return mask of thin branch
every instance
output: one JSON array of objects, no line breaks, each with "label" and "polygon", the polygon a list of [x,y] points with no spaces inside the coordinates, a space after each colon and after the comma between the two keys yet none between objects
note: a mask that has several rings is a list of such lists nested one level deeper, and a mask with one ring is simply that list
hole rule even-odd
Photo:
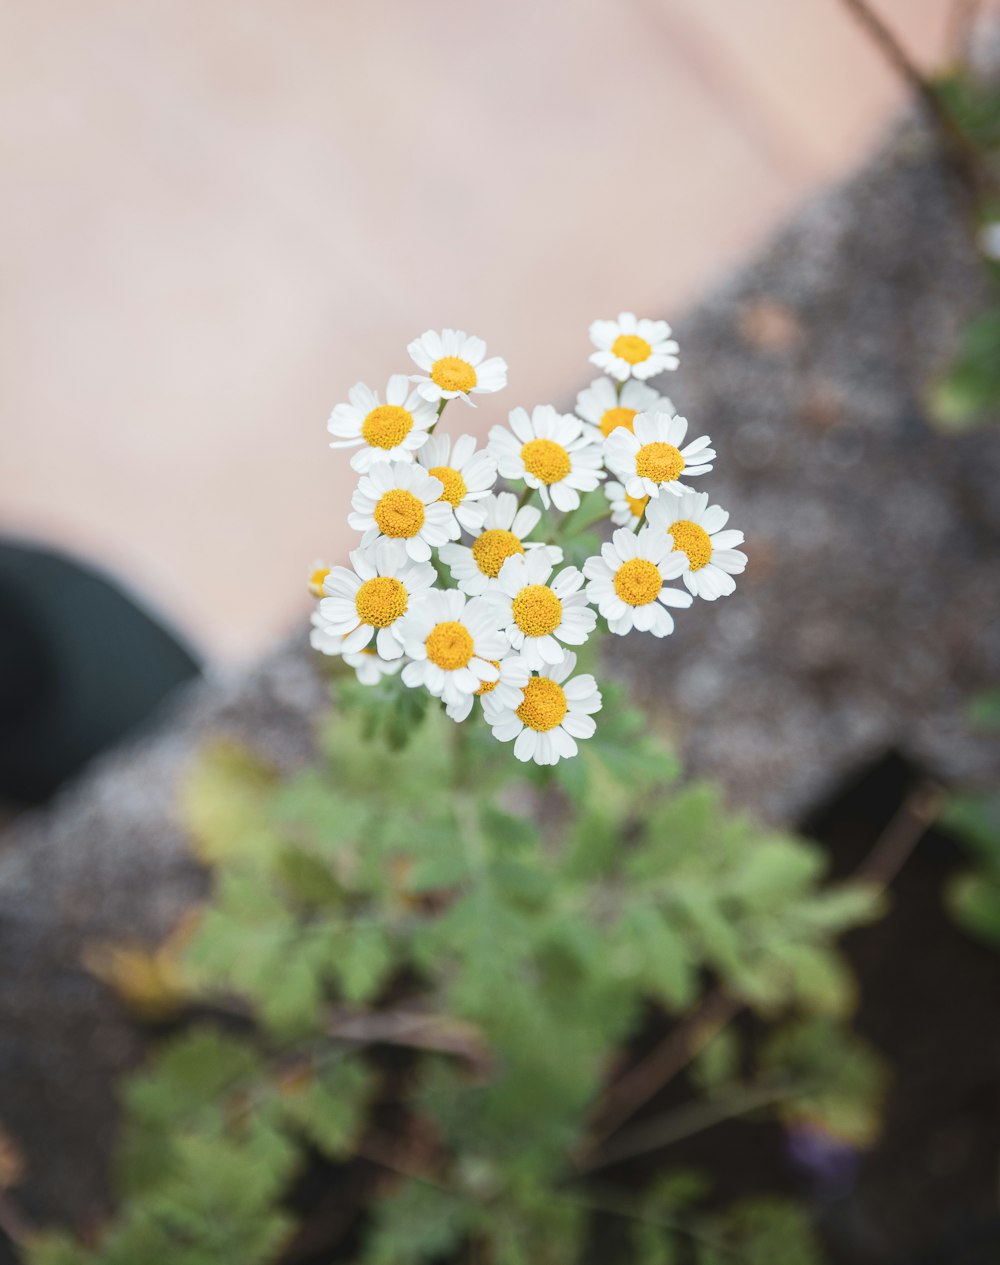
[{"label": "thin branch", "polygon": [[943,787],[931,782],[922,782],[910,791],[897,811],[876,841],[868,855],[852,876],[853,881],[872,884],[882,889],[888,887],[903,867],[917,845],[938,816],[946,795]]},{"label": "thin branch", "polygon": [[614,1216],[655,1226],[681,1236],[690,1242],[710,1248],[714,1252],[743,1260],[742,1255],[736,1249],[715,1237],[707,1235],[681,1222],[646,1209],[617,1190],[605,1190],[588,1187],[587,1193],[580,1195],[563,1193],[556,1196],[559,1200],[589,1211]]},{"label": "thin branch", "polygon": [[891,30],[865,0],[839,0],[844,8],[848,10],[899,76],[912,90],[925,108],[941,139],[955,169],[973,195],[980,193],[984,177],[978,154],[957,125],[931,83],[916,64]]},{"label": "thin branch", "polygon": [[664,1113],[624,1131],[578,1168],[581,1174],[589,1173],[676,1143],[723,1122],[762,1108],[786,1102],[807,1092],[806,1087],[798,1086],[770,1086],[753,1089],[740,1089],[708,1102],[696,1100],[672,1111]]},{"label": "thin branch", "polygon": [[480,1030],[471,1024],[445,1015],[415,1010],[356,1011],[345,1007],[336,1007],[332,1013],[329,1035],[337,1040],[367,1045],[387,1044],[450,1054],[465,1058],[478,1069],[488,1068],[491,1061],[490,1051]]},{"label": "thin branch", "polygon": [[595,1113],[596,1125],[578,1155],[578,1161],[583,1163],[609,1135],[615,1132],[667,1083],[688,1065],[743,1008],[744,1003],[731,997],[720,989],[708,997],[701,1007],[670,1032],[650,1054],[608,1088]]}]

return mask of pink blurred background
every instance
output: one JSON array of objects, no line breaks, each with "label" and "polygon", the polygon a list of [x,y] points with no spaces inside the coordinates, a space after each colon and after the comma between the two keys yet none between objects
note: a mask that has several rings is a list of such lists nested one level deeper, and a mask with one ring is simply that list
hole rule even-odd
[{"label": "pink blurred background", "polygon": [[[588,378],[588,321],[628,308],[670,319],[804,199],[858,162],[904,97],[900,86],[836,0],[388,0],[362,5],[330,0],[284,5],[238,0],[11,0],[0,16],[0,173],[6,222],[0,250],[4,302],[0,338],[0,529],[96,560],[167,617],[215,662],[250,657],[305,616],[304,573],[315,555],[338,558],[355,542],[344,521],[351,479],[346,457],[327,449],[326,415],[353,382],[410,370],[404,344],[425,328],[452,324],[482,335],[510,364],[510,389],[461,419],[482,431],[512,406],[563,398]],[[873,0],[922,65],[940,65],[947,56],[953,0]]]}]

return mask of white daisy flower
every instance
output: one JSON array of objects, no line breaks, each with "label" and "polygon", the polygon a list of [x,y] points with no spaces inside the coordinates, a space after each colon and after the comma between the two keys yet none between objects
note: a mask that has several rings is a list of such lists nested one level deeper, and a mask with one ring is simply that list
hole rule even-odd
[{"label": "white daisy flower", "polygon": [[467,719],[472,709],[475,696],[481,698],[485,709],[489,698],[491,707],[497,705],[515,708],[522,702],[522,691],[531,675],[531,670],[522,657],[508,654],[505,658],[492,661],[499,674],[497,681],[485,682],[471,695],[463,695],[460,701],[446,706],[446,714],[458,723]]},{"label": "white daisy flower", "polygon": [[720,507],[709,505],[708,493],[689,492],[678,498],[658,498],[650,504],[648,515],[649,530],[667,533],[673,547],[688,563],[681,577],[691,594],[709,600],[731,594],[736,586],[732,576],[744,573],[748,556],[735,547],[744,543],[744,533],[735,529],[723,530],[730,514]]},{"label": "white daisy flower", "polygon": [[637,414],[631,431],[623,427],[616,429],[604,443],[604,458],[607,465],[617,475],[628,495],[637,499],[643,496],[656,497],[664,491],[678,495],[691,490],[678,480],[682,472],[686,477],[709,473],[715,458],[708,436],[702,436],[681,448],[689,425],[684,417],[661,414]]},{"label": "white daisy flower", "polygon": [[415,562],[424,562],[430,558],[432,549],[460,536],[460,529],[450,503],[442,499],[445,484],[418,465],[400,462],[377,462],[360,480],[351,502],[353,511],[348,517],[348,523],[354,529],[363,533],[361,545],[367,547],[383,539],[390,540],[400,554],[404,553]]},{"label": "white daisy flower", "polygon": [[496,585],[485,596],[498,610],[501,626],[514,650],[524,658],[531,668],[538,670],[560,661],[564,653],[563,644],[582,645],[596,626],[596,612],[588,606],[586,594],[582,590],[584,577],[577,567],[565,567],[549,585],[553,565],[546,555],[534,551],[528,555],[511,557],[502,565]]},{"label": "white daisy flower", "polygon": [[329,573],[330,569],[329,565],[322,559],[315,559],[309,571],[307,585],[310,593],[318,598],[323,596],[323,585],[326,577]]},{"label": "white daisy flower", "polygon": [[643,382],[632,379],[617,387],[608,377],[599,377],[577,395],[576,413],[585,421],[597,427],[605,438],[621,425],[632,431],[635,416],[641,412],[666,413],[673,415],[676,411],[670,399]]},{"label": "white daisy flower", "polygon": [[389,661],[382,659],[370,645],[357,652],[344,652],[345,636],[331,632],[328,623],[318,610],[311,615],[310,645],[324,655],[342,657],[344,662],[354,669],[358,681],[364,686],[374,686],[385,676],[395,675],[402,667],[405,661],[402,657]]},{"label": "white daisy flower", "polygon": [[645,514],[646,507],[650,498],[646,496],[635,498],[629,496],[623,485],[615,481],[605,483],[603,490],[611,509],[610,517],[613,524],[635,530]]},{"label": "white daisy flower", "polygon": [[488,497],[497,477],[496,463],[491,455],[483,450],[476,452],[476,439],[468,434],[460,436],[453,444],[450,436],[434,434],[418,455],[418,462],[433,476],[441,480],[444,490],[440,499],[450,504],[460,525],[473,534],[482,528],[485,512],[481,503]]},{"label": "white daisy flower", "polygon": [[598,350],[589,357],[591,363],[621,382],[631,377],[645,380],[663,371],[676,369],[678,365],[678,344],[670,338],[671,329],[667,322],[660,320],[637,319],[633,313],[621,312],[617,320],[595,320],[590,327],[590,339]]},{"label": "white daisy flower", "polygon": [[352,654],[364,648],[374,639],[379,656],[387,660],[398,659],[403,653],[403,644],[399,632],[400,620],[424,598],[435,582],[436,574],[431,563],[414,563],[384,542],[373,548],[359,548],[350,554],[351,569],[340,566],[332,568],[324,583],[325,598],[320,602],[319,613],[325,622],[329,633],[344,636],[343,652]]},{"label": "white daisy flower", "polygon": [[453,579],[460,590],[471,596],[482,595],[495,585],[502,566],[511,556],[523,556],[526,551],[541,552],[553,566],[561,562],[563,556],[561,548],[536,542],[526,542],[525,538],[537,526],[542,512],[535,506],[518,507],[514,493],[502,492],[486,497],[480,504],[484,517],[483,524],[471,546],[450,543],[441,547],[439,554],[441,561],[448,565]]},{"label": "white daisy flower", "polygon": [[507,363],[500,357],[486,358],[486,343],[480,338],[450,329],[439,332],[427,331],[407,346],[408,353],[423,373],[409,376],[417,385],[417,391],[424,400],[434,404],[460,396],[470,403],[469,394],[490,393],[502,390],[507,384]]},{"label": "white daisy flower", "polygon": [[602,545],[601,553],[586,560],[582,571],[588,580],[587,595],[598,607],[613,634],[624,635],[634,628],[662,638],[674,630],[674,620],[665,607],[688,608],[694,600],[685,590],[665,587],[666,581],[677,578],[686,569],[685,560],[673,551],[672,541],[647,527],[637,535],[626,528],[618,528],[610,541]]},{"label": "white daisy flower", "polygon": [[543,674],[531,677],[523,688],[517,707],[484,699],[484,713],[495,738],[502,742],[514,741],[514,754],[521,761],[532,760],[539,764],[556,764],[562,758],[571,758],[578,753],[577,741],[591,737],[597,728],[592,714],[600,710],[602,699],[593,675],[587,674],[570,679],[576,665],[576,655],[568,651],[559,663],[543,670]]},{"label": "white daisy flower", "polygon": [[414,454],[426,441],[438,415],[433,405],[421,397],[416,389],[411,389],[406,375],[393,375],[387,382],[385,403],[380,403],[378,393],[359,381],[348,393],[348,403],[340,403],[333,409],[327,425],[328,432],[338,437],[329,445],[337,449],[365,445],[351,457],[351,466],[358,472],[367,472],[376,461],[412,461]]},{"label": "white daisy flower", "polygon": [[412,661],[404,668],[402,678],[407,686],[425,688],[448,705],[458,703],[466,696],[470,697],[485,684],[500,679],[497,664],[509,651],[509,645],[499,628],[497,611],[481,598],[469,599],[459,591],[434,591],[415,607],[402,623],[400,631],[406,653]]},{"label": "white daisy flower", "polygon": [[545,509],[551,503],[563,513],[576,509],[580,502],[580,491],[593,491],[604,477],[598,431],[571,414],[560,414],[552,405],[541,405],[534,408],[530,416],[524,408],[516,408],[509,413],[510,430],[498,425],[491,427],[488,449],[496,460],[500,473],[504,478],[522,480],[530,487],[538,490]]}]

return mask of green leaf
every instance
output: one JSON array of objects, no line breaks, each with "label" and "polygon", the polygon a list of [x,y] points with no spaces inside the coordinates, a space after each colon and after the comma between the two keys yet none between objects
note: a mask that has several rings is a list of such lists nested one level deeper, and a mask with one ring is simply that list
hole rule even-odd
[{"label": "green leaf", "polygon": [[957,922],[970,934],[992,946],[1000,948],[1000,875],[991,875],[968,872],[954,877],[947,886],[947,901],[950,912]]},{"label": "green leaf", "polygon": [[202,861],[213,865],[233,857],[262,858],[270,855],[279,842],[269,823],[266,807],[275,785],[275,773],[248,749],[229,742],[218,742],[203,750],[181,788],[181,813],[184,824],[191,834],[195,852]]},{"label": "green leaf", "polygon": [[456,1251],[478,1218],[474,1203],[428,1183],[410,1181],[377,1204],[375,1226],[362,1259],[365,1265],[418,1265],[439,1259]]},{"label": "green leaf", "polygon": [[340,1061],[320,1070],[315,1076],[285,1092],[279,1100],[280,1111],[328,1158],[338,1161],[348,1156],[363,1124],[367,1101],[372,1091],[373,1077],[366,1067],[356,1059]]},{"label": "green leaf", "polygon": [[881,1112],[887,1079],[882,1061],[862,1039],[828,1019],[807,1019],[795,1021],[772,1033],[761,1050],[760,1065],[769,1077],[803,1089],[781,1108],[781,1114],[789,1121],[806,1122],[855,1147],[868,1147],[875,1141],[881,1129]]}]

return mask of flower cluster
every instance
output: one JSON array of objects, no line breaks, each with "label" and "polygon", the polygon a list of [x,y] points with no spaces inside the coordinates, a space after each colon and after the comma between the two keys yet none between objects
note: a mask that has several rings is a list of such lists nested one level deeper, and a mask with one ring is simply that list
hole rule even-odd
[{"label": "flower cluster", "polygon": [[[312,645],[324,654],[341,656],[366,686],[398,674],[401,687],[429,692],[459,723],[471,715],[476,699],[496,739],[512,743],[516,758],[549,765],[576,754],[578,741],[593,736],[602,699],[593,675],[576,672],[577,652],[601,626],[617,636],[635,629],[662,638],[675,629],[671,610],[730,594],[746,563],[742,532],[725,528],[729,515],[686,482],[711,470],[716,456],[707,435],[688,441],[688,422],[646,380],[679,364],[669,325],[623,312],[616,321],[594,321],[592,362],[607,373],[578,394],[575,414],[562,414],[550,405],[511,409],[505,425],[492,425],[485,449],[468,433],[453,438],[437,429],[449,401],[494,393],[507,385],[507,365],[480,339],[452,329],[425,333],[407,348],[419,372],[390,376],[383,395],[359,382],[331,412],[332,447],[353,447],[351,464],[359,476],[347,522],[362,535],[347,567],[314,564],[308,584],[320,601],[312,617]],[[562,542],[583,497],[595,496],[617,530],[581,568],[565,564]]]}]

